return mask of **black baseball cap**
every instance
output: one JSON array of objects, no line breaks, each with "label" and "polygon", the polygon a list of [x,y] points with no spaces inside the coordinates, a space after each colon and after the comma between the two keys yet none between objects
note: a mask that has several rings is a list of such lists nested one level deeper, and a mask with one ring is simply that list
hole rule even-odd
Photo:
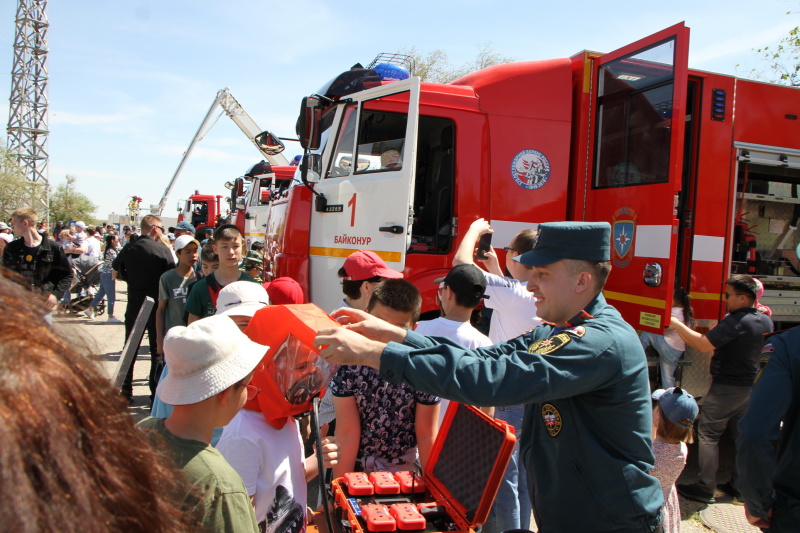
[{"label": "black baseball cap", "polygon": [[453,267],[445,277],[433,280],[436,283],[443,283],[457,294],[462,294],[467,297],[480,299],[483,298],[488,300],[489,296],[485,295],[486,285],[486,281],[482,271],[473,264],[461,264]]}]

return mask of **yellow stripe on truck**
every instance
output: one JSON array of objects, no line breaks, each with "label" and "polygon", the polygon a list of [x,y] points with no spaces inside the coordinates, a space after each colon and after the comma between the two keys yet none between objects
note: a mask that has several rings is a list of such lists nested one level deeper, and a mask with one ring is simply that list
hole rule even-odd
[{"label": "yellow stripe on truck", "polygon": [[701,292],[691,292],[690,297],[695,300],[701,299],[706,300],[723,300],[723,294],[713,292],[709,293]]},{"label": "yellow stripe on truck", "polygon": [[603,291],[603,292],[606,299],[614,300],[637,304],[660,309],[666,309],[666,301],[658,299],[639,296],[611,291]]},{"label": "yellow stripe on truck", "polygon": [[[338,257],[345,258],[358,250],[352,249],[326,247],[309,247],[309,255],[312,255],[328,257]],[[392,262],[397,263],[401,262],[402,256],[401,252],[396,252],[371,250],[386,262]]]}]

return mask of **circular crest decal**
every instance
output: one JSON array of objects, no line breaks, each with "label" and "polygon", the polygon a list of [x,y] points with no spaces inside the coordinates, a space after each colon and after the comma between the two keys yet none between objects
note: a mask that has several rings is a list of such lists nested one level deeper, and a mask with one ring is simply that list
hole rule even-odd
[{"label": "circular crest decal", "polygon": [[541,412],[545,427],[551,437],[556,437],[560,432],[562,428],[562,417],[556,407],[549,403],[542,405]]},{"label": "circular crest decal", "polygon": [[545,185],[549,178],[551,172],[550,163],[547,157],[540,151],[533,149],[527,149],[518,153],[514,158],[511,165],[511,174],[517,184],[522,187],[529,190],[535,190]]}]

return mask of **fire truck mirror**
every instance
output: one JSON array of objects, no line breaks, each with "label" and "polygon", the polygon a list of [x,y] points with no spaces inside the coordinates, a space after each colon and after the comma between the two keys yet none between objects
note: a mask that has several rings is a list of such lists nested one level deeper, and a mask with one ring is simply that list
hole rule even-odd
[{"label": "fire truck mirror", "polygon": [[231,181],[227,181],[224,185],[224,187],[228,190],[233,190],[234,186],[234,185]]},{"label": "fire truck mirror", "polygon": [[662,280],[662,268],[660,264],[656,262],[650,262],[644,267],[643,277],[645,284],[652,287],[656,287],[660,285]]},{"label": "fire truck mirror", "polygon": [[319,150],[321,139],[321,127],[322,105],[318,96],[303,97],[298,123],[298,132],[300,139],[301,146],[306,150]]},{"label": "fire truck mirror", "polygon": [[265,153],[269,155],[276,155],[284,151],[285,147],[281,140],[268,131],[265,131],[257,135],[256,135],[254,139],[259,148]]},{"label": "fire truck mirror", "polygon": [[321,165],[322,161],[321,154],[306,153],[301,161],[300,168],[302,179],[305,183],[315,183],[319,182],[321,173]]}]

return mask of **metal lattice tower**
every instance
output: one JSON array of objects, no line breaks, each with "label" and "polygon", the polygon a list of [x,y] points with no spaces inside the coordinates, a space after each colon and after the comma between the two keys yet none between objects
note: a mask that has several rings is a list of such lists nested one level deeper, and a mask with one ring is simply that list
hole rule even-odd
[{"label": "metal lattice tower", "polygon": [[[17,155],[19,165],[30,181],[44,185],[40,188],[47,191],[48,178],[47,173],[48,155],[46,145],[49,132],[48,123],[48,104],[47,93],[48,75],[46,66],[48,51],[46,38],[49,25],[45,12],[48,0],[19,0],[16,17],[16,30],[14,42],[14,63],[11,75],[12,81],[8,127],[8,148],[11,153]],[[46,192],[42,202],[47,205]]]}]

